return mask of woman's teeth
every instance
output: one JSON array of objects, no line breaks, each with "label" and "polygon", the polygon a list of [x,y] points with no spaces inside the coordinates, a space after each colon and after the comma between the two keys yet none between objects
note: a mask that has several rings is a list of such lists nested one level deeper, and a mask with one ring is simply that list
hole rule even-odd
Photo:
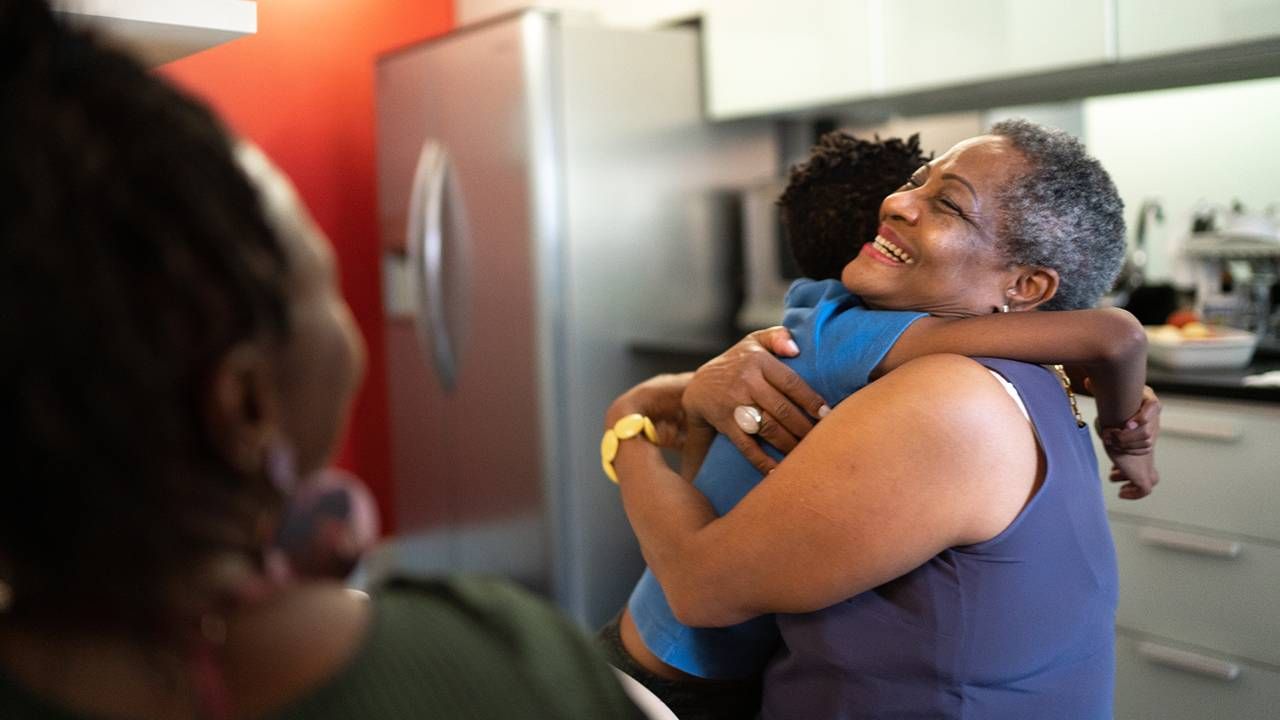
[{"label": "woman's teeth", "polygon": [[887,256],[905,264],[914,264],[914,259],[906,252],[891,242],[881,236],[877,235],[873,243],[875,248]]}]

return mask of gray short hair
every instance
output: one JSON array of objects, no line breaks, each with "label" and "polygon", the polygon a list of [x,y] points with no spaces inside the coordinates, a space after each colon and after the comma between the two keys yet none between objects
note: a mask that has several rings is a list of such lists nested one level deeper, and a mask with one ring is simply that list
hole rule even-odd
[{"label": "gray short hair", "polygon": [[1000,191],[1001,214],[998,235],[1001,250],[1012,263],[1051,268],[1059,273],[1060,283],[1056,295],[1040,307],[1047,310],[1090,308],[1110,289],[1123,264],[1126,248],[1123,203],[1111,178],[1098,161],[1086,153],[1083,145],[1068,133],[1020,119],[998,122],[989,133],[1007,139],[1026,159],[1030,168]]}]

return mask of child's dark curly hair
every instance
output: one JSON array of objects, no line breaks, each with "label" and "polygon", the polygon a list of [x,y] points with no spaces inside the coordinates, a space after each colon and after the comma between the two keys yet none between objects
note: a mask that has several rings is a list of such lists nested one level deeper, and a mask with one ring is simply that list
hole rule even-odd
[{"label": "child's dark curly hair", "polygon": [[862,140],[840,130],[822,135],[806,161],[792,168],[787,186],[778,201],[782,223],[798,268],[805,276],[816,279],[839,278],[842,270],[857,254],[863,244],[873,239],[879,224],[879,211],[882,200],[905,182],[913,172],[933,157],[921,152],[918,134],[904,141],[899,138]]}]

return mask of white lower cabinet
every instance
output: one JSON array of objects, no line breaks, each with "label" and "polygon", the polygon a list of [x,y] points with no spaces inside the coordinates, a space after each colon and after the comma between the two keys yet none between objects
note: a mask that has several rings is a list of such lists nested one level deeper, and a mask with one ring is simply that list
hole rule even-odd
[{"label": "white lower cabinet", "polygon": [[[1114,486],[1106,489],[1119,568],[1120,596],[1117,617],[1116,719],[1145,720],[1280,718],[1280,405],[1166,396],[1155,460],[1162,480],[1151,497],[1136,501],[1116,500]],[[1095,435],[1101,475],[1105,477],[1111,465]],[[1081,398],[1081,410],[1090,420],[1097,415],[1091,398]]]},{"label": "white lower cabinet", "polygon": [[1112,527],[1119,563],[1121,595],[1116,624],[1136,631],[1176,638],[1192,644],[1255,659],[1280,668],[1280,547],[1253,543],[1199,530],[1172,529],[1151,523],[1135,523],[1113,518]]},{"label": "white lower cabinet", "polygon": [[1117,640],[1117,658],[1115,718],[1121,720],[1246,720],[1280,717],[1280,674],[1275,667],[1253,664],[1247,661],[1164,638],[1132,635],[1121,628]]},{"label": "white lower cabinet", "polygon": [[[1109,511],[1225,531],[1280,542],[1280,453],[1280,405],[1168,397],[1164,401],[1156,459],[1163,483],[1152,496],[1136,502],[1118,499],[1113,492],[1107,496]],[[1101,462],[1110,469],[1095,438]]]}]

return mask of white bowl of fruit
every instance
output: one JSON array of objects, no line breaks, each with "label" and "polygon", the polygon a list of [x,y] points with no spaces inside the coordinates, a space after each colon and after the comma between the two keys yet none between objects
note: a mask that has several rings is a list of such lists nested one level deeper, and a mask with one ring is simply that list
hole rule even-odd
[{"label": "white bowl of fruit", "polygon": [[1202,323],[1194,314],[1187,311],[1180,311],[1170,316],[1167,324],[1146,327],[1148,342],[1148,356],[1151,362],[1170,368],[1181,369],[1216,368],[1242,368],[1250,362],[1258,341],[1257,336],[1253,333],[1233,328]]}]

